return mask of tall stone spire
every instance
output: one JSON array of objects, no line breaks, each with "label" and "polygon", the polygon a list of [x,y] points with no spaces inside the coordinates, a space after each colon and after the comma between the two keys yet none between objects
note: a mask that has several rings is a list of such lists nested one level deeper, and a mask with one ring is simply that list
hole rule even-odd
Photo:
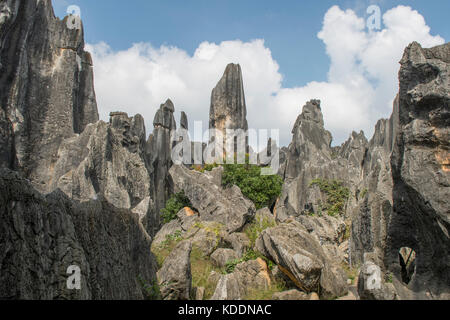
[{"label": "tall stone spire", "polygon": [[223,76],[216,86],[212,91],[210,113],[209,128],[220,130],[225,134],[225,129],[242,129],[247,132],[248,126],[246,115],[247,115],[241,68],[239,64],[229,64],[226,68]]}]

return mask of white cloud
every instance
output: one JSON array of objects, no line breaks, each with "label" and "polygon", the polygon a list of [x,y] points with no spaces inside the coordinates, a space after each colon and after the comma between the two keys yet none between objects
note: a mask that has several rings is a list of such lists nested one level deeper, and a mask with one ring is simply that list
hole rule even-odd
[{"label": "white cloud", "polygon": [[411,41],[418,41],[426,48],[444,43],[444,38],[430,35],[430,29],[421,15],[409,7],[399,6],[388,11],[383,15],[384,29],[377,31],[368,31],[365,27],[365,21],[350,10],[344,11],[334,5],[325,15],[322,29],[317,36],[324,42],[331,61],[327,82],[312,82],[303,87],[291,88],[282,88],[282,79],[277,62],[273,59],[270,49],[265,47],[263,39],[248,42],[236,41],[226,41],[219,44],[202,42],[192,56],[179,48],[163,46],[157,49],[146,43],[135,44],[128,50],[115,52],[105,43],[86,46],[93,53],[96,91],[101,118],[107,121],[109,112],[120,110],[126,111],[130,114],[141,113],[146,120],[147,131],[151,131],[153,117],[160,104],[170,97],[174,103],[177,111],[187,112],[191,127],[194,120],[202,120],[207,130],[211,91],[221,77],[226,65],[231,62],[238,63],[242,65],[247,104],[249,125],[253,128],[279,128],[283,145],[290,143],[292,126],[306,101],[316,98],[321,100],[326,126],[333,134],[336,142],[340,143],[346,140],[351,131],[363,129],[368,135],[372,134],[374,125],[379,118],[389,116],[392,108],[392,101],[398,89],[397,75],[403,50]]}]

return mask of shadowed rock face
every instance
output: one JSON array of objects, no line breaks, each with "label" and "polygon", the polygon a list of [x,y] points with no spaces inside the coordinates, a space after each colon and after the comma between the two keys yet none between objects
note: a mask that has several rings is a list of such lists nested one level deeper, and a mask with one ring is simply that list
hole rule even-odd
[{"label": "shadowed rock face", "polygon": [[213,89],[211,99],[210,118],[209,125],[210,129],[216,129],[221,131],[225,135],[225,129],[242,129],[247,132],[248,128],[248,124],[246,118],[247,113],[246,108],[244,89],[243,86],[242,73],[240,65],[233,64],[229,64],[226,68],[223,76],[215,88]]},{"label": "shadowed rock face", "polygon": [[450,207],[449,203],[450,193],[449,151],[450,147],[450,43],[430,49],[424,49],[416,42],[406,48],[402,61],[399,75],[400,87],[398,107],[394,109],[394,116],[398,118],[398,129],[395,139],[395,144],[392,156],[393,194],[394,208],[388,231],[388,244],[385,261],[388,268],[399,274],[398,251],[403,247],[413,248],[416,253],[416,270],[408,287],[416,293],[428,292],[428,298],[433,297],[450,298],[450,250]]},{"label": "shadowed rock face", "polygon": [[50,178],[58,148],[62,140],[83,131],[87,124],[98,121],[98,115],[93,84],[92,63],[90,55],[84,49],[83,30],[69,29],[64,21],[59,20],[54,15],[50,0],[20,0],[18,1],[4,1],[0,4],[2,12],[0,23],[0,141],[1,150],[0,161],[1,166],[17,169],[25,173],[33,182],[37,189],[46,192],[50,191],[47,184]]},{"label": "shadowed rock face", "polygon": [[[103,199],[82,203],[72,201],[60,190],[44,196],[34,189],[28,181],[20,177],[17,173],[4,169],[0,169],[0,299],[143,299],[145,294],[141,283],[151,284],[154,280],[157,267],[155,259],[150,251],[151,240],[145,232],[137,214],[133,214],[129,210],[117,209]],[[81,268],[81,290],[67,290],[67,270],[72,264]]]},{"label": "shadowed rock face", "polygon": [[[13,168],[16,172],[2,169],[0,176],[0,299],[144,299],[143,283],[150,284],[156,277],[156,262],[150,251],[151,240],[142,223],[151,205],[149,173],[144,159],[145,135],[144,119],[138,115],[131,118],[120,112],[111,114],[110,123],[99,121],[92,80],[92,63],[89,54],[84,51],[83,31],[67,28],[66,20],[62,21],[54,17],[50,0],[0,1],[0,167]],[[81,291],[71,291],[66,288],[67,269],[71,264],[81,267]]]}]

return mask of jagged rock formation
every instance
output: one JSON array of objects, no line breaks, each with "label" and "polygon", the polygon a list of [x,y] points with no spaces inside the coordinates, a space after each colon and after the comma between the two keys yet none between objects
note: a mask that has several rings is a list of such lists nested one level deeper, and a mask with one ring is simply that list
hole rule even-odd
[{"label": "jagged rock formation", "polygon": [[[62,191],[56,191],[45,196],[36,191],[26,179],[20,177],[18,173],[0,168],[0,299],[144,299],[143,283],[151,283],[155,280],[156,262],[149,249],[151,242],[139,220],[138,215],[126,210],[116,208],[103,199],[82,203],[71,201]],[[81,268],[81,290],[68,290],[67,285],[68,276],[67,271],[72,264]]]},{"label": "jagged rock formation", "polygon": [[229,233],[240,231],[245,224],[250,221],[255,214],[256,209],[254,204],[243,196],[238,186],[224,189],[220,186],[221,179],[215,181],[214,176],[208,173],[204,174],[196,171],[192,171],[182,166],[174,165],[169,172],[174,184],[175,193],[183,190],[185,194],[199,213],[202,220],[219,222],[224,225]]},{"label": "jagged rock formation", "polygon": [[150,191],[153,202],[153,208],[149,214],[147,223],[149,232],[154,235],[160,227],[160,210],[164,208],[165,204],[169,197],[172,189],[171,184],[168,178],[168,173],[172,163],[171,153],[172,149],[171,134],[176,128],[176,122],[173,114],[175,110],[172,100],[168,99],[165,103],[161,105],[155,116],[153,123],[154,127],[153,133],[149,136],[145,150],[145,156],[150,174],[150,183],[151,187]]},{"label": "jagged rock formation", "polygon": [[27,176],[38,190],[45,192],[51,191],[48,184],[51,179],[53,166],[57,157],[58,149],[63,140],[83,131],[87,125],[98,120],[98,115],[93,84],[92,63],[90,55],[84,51],[83,29],[68,29],[66,22],[58,19],[54,15],[50,0],[36,1],[2,1],[2,17],[0,24],[0,139],[1,152],[0,161],[1,166],[19,170]]},{"label": "jagged rock formation", "polygon": [[[283,221],[290,216],[297,216],[303,213],[317,213],[321,211],[319,204],[326,201],[324,194],[317,188],[311,186],[311,182],[316,179],[335,180],[341,180],[350,190],[351,194],[357,194],[360,178],[360,169],[365,152],[367,141],[362,132],[358,134],[354,133],[344,145],[335,149],[331,147],[332,138],[331,133],[324,128],[324,122],[319,100],[312,100],[303,107],[302,112],[297,119],[293,131],[293,140],[285,154],[286,161],[281,167],[285,171],[281,173],[285,180],[282,193],[275,209],[277,219]],[[358,203],[353,203],[351,198],[347,204],[346,211],[350,211]]]},{"label": "jagged rock formation", "polygon": [[[215,151],[208,151],[208,155],[215,159],[222,156],[229,146],[234,152],[240,153],[249,151],[247,134],[248,128],[247,115],[241,68],[239,64],[228,64],[222,78],[212,92],[209,121],[210,135],[210,143],[209,147]],[[234,134],[233,141],[228,141],[227,134]],[[236,130],[233,132],[227,132],[227,130]],[[206,162],[212,162],[208,158]]]},{"label": "jagged rock formation", "polygon": [[[286,180],[275,208],[257,210],[238,187],[222,188],[222,167],[203,174],[184,165],[173,165],[171,154],[176,127],[173,103],[168,99],[155,114],[153,132],[147,140],[144,119],[139,115],[131,117],[122,112],[111,113],[109,124],[99,120],[94,93],[91,56],[84,50],[83,29],[68,28],[68,17],[62,21],[54,16],[50,0],[2,0],[0,4],[0,174],[0,299],[143,299],[149,284],[155,285],[156,262],[149,249],[152,235],[154,246],[160,245],[175,234],[183,240],[169,256],[158,273],[163,299],[189,299],[191,291],[190,252],[195,247],[195,253],[221,267],[231,260],[248,259],[247,253],[257,250],[277,264],[271,274],[262,258],[238,263],[231,275],[210,274],[217,285],[213,299],[244,299],[253,289],[264,290],[277,277],[305,292],[290,290],[274,295],[278,299],[317,299],[316,289],[322,298],[341,297],[347,293],[348,285],[340,265],[362,266],[357,286],[361,299],[450,299],[450,214],[448,201],[450,194],[450,133],[449,83],[450,44],[424,50],[415,42],[405,50],[399,75],[400,87],[391,118],[377,122],[374,136],[368,142],[363,132],[354,132],[342,146],[331,147],[332,136],[325,128],[319,100],[312,100],[305,105],[293,128],[293,139],[288,148],[280,148],[270,141],[265,152],[271,155],[279,151],[281,164],[278,174]],[[209,126],[225,134],[226,129],[248,130],[242,72],[239,65],[230,64],[212,93]],[[175,220],[161,226],[160,213],[170,195],[183,190],[194,207],[181,210]],[[67,269],[71,264],[81,267],[82,285],[78,292],[66,289]],[[334,197],[322,182],[340,180],[339,213],[324,205]],[[188,116],[182,111],[180,127],[188,130]],[[204,298],[205,288],[195,288],[196,299]],[[188,142],[200,151],[205,151],[205,144]],[[258,228],[263,230],[257,238],[251,233]],[[369,285],[376,275],[379,286]]]},{"label": "jagged rock formation", "polygon": [[145,140],[145,130],[143,118],[139,115],[131,118],[124,112],[111,113],[109,124],[102,121],[90,125],[80,134],[63,141],[60,146],[49,185],[51,190],[59,188],[74,200],[85,201],[93,199],[101,195],[109,202],[118,208],[133,209],[138,210],[141,216],[146,216],[148,207],[151,203],[149,177],[143,156]]},{"label": "jagged rock formation", "polygon": [[450,190],[449,156],[450,142],[450,43],[430,49],[424,49],[417,43],[413,43],[405,50],[399,74],[400,86],[398,108],[394,108],[394,116],[398,121],[398,129],[395,136],[395,142],[391,160],[393,181],[393,212],[388,229],[388,244],[386,250],[385,265],[399,277],[400,269],[398,258],[400,248],[409,247],[416,251],[415,272],[408,287],[418,297],[424,293],[433,298],[450,299],[450,236],[450,212],[449,208]]},{"label": "jagged rock formation", "polygon": [[226,129],[241,129],[247,132],[248,126],[246,115],[247,115],[241,68],[239,64],[229,64],[226,68],[223,76],[214,89],[213,89],[211,97],[210,118],[209,125],[210,129],[215,129],[221,131],[225,137]]}]

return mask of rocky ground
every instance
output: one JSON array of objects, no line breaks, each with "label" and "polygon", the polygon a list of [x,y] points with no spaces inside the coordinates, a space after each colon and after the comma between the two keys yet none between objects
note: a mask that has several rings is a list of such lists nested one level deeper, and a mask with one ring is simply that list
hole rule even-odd
[{"label": "rocky ground", "polygon": [[[142,116],[117,112],[111,113],[109,122],[99,121],[93,83],[92,60],[84,49],[83,30],[68,29],[66,21],[55,18],[50,0],[0,1],[0,196],[0,299],[111,299],[224,300],[247,299],[300,300],[336,299],[341,300],[450,299],[450,176],[449,172],[450,126],[450,43],[427,50],[414,42],[407,47],[400,63],[399,90],[390,119],[382,119],[376,124],[374,136],[368,141],[363,132],[354,132],[344,144],[332,148],[332,135],[325,129],[320,100],[310,100],[302,109],[292,130],[293,138],[289,146],[280,148],[269,141],[267,148],[273,156],[278,150],[281,164],[277,175],[265,180],[254,174],[261,167],[247,166],[234,171],[227,166],[203,164],[198,166],[175,165],[171,157],[171,134],[177,127],[172,100],[164,101],[155,115],[152,132],[148,137]],[[211,95],[210,129],[248,129],[241,66],[230,64]],[[82,290],[71,291],[67,286],[67,268],[73,264],[81,268]],[[179,127],[187,129],[187,115],[183,112]],[[188,141],[204,151],[207,146]],[[254,172],[243,180],[240,175]]]}]

